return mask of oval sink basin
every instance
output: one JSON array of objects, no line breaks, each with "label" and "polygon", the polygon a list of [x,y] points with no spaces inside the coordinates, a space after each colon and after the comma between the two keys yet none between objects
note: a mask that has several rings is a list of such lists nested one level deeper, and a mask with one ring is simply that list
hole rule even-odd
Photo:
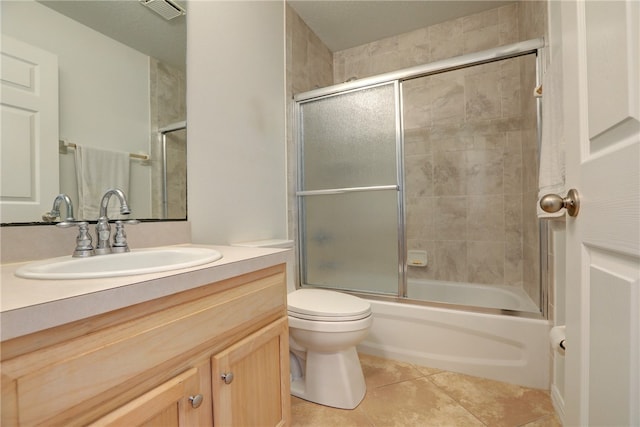
[{"label": "oval sink basin", "polygon": [[92,256],[87,258],[75,258],[68,256],[33,262],[20,267],[16,270],[15,275],[22,278],[55,280],[66,279],[87,279],[135,275],[161,272],[197,266],[215,261],[222,258],[222,253],[209,248],[187,247],[164,247],[162,248],[140,249],[125,253]]}]

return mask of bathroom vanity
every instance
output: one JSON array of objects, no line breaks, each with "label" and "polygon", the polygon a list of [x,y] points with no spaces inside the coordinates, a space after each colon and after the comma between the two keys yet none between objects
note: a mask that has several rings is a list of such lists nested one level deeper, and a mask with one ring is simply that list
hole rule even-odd
[{"label": "bathroom vanity", "polygon": [[[188,426],[267,425],[288,425],[290,418],[288,334],[286,304],[286,251],[271,249],[216,247],[224,256],[221,260],[201,266],[169,272],[120,278],[61,281],[18,279],[12,273],[19,264],[3,265],[3,301],[1,354],[2,384],[2,403],[1,422],[3,426],[58,425]],[[58,288],[58,297],[51,297],[53,286]],[[83,281],[88,290],[81,291]]]}]

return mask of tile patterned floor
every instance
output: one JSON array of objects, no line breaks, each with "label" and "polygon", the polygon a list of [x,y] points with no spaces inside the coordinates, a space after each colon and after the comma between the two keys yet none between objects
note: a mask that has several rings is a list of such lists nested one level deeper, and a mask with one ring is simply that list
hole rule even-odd
[{"label": "tile patterned floor", "polygon": [[360,358],[367,386],[367,393],[362,403],[353,410],[344,410],[326,407],[292,397],[292,427],[411,427],[444,426],[449,427],[496,426],[557,427],[561,425],[554,413],[549,394],[545,391],[429,368],[422,367],[411,364],[360,354]]}]

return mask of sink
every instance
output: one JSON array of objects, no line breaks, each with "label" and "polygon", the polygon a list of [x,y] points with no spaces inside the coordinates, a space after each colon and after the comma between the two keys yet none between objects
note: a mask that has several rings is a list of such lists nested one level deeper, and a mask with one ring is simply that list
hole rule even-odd
[{"label": "sink", "polygon": [[18,268],[14,274],[19,277],[33,279],[57,280],[62,279],[86,279],[112,277],[162,272],[201,265],[221,259],[223,254],[213,249],[197,247],[160,247],[162,248],[139,249],[124,253],[92,256],[87,258],[74,258],[70,256],[54,258],[30,263]]}]

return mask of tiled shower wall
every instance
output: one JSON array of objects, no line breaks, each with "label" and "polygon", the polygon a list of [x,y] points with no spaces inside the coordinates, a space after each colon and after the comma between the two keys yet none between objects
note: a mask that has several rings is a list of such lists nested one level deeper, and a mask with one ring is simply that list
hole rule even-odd
[{"label": "tiled shower wall", "polygon": [[[186,120],[186,77],[184,71],[168,65],[159,61],[154,58],[150,58],[151,138],[151,159],[159,159],[152,162],[152,218],[162,218],[162,163],[161,142],[156,130],[174,123]],[[167,156],[168,218],[175,219],[186,219],[186,153],[187,147],[186,130],[167,133]]]},{"label": "tiled shower wall", "polygon": [[426,249],[430,260],[426,268],[409,267],[409,277],[488,284],[523,285],[522,219],[523,145],[521,96],[533,102],[532,96],[521,87],[520,68],[528,62],[530,72],[535,74],[535,61],[517,58],[412,80],[403,84],[404,106],[406,231],[408,249]]},{"label": "tiled shower wall", "polygon": [[[426,269],[410,268],[409,277],[429,277],[441,280],[466,281],[494,284],[523,285],[537,303],[538,295],[537,221],[531,200],[537,172],[535,149],[535,104],[530,97],[534,84],[522,65],[525,59],[514,59],[508,61],[407,82],[410,90],[405,101],[405,163],[408,247],[428,249],[430,264]],[[343,82],[354,77],[361,78],[545,35],[546,2],[526,1],[428,27],[333,54],[333,83]],[[292,94],[327,85],[327,51],[291,8],[287,8],[287,82]],[[290,225],[295,223],[295,169],[295,148],[289,131],[289,151]],[[290,233],[297,232],[293,224]]]}]

